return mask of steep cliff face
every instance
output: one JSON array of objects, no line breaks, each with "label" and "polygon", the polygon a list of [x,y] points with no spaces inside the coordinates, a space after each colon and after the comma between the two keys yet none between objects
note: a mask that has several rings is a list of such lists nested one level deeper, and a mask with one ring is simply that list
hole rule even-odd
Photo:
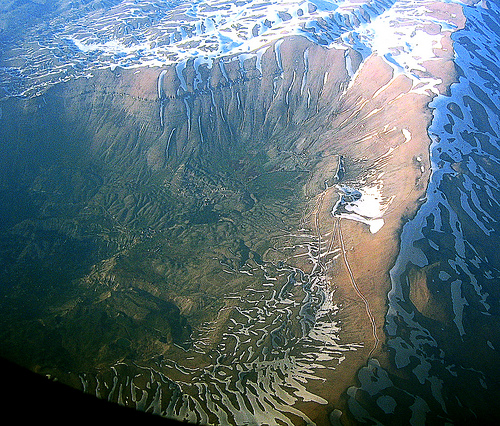
[{"label": "steep cliff face", "polygon": [[[162,137],[151,149],[148,156],[149,163],[157,168],[171,157],[177,158],[194,153],[208,157],[219,156],[226,157],[244,147],[269,152],[271,147],[282,150],[289,150],[302,135],[304,125],[311,127],[318,126],[319,121],[340,106],[340,95],[347,85],[349,78],[346,67],[346,57],[355,69],[360,62],[359,54],[349,50],[325,49],[300,37],[290,37],[264,48],[252,55],[239,55],[205,63],[196,59],[177,64],[162,71],[158,82],[159,110]],[[314,142],[308,139],[306,146]],[[318,119],[318,111],[323,112]]]}]

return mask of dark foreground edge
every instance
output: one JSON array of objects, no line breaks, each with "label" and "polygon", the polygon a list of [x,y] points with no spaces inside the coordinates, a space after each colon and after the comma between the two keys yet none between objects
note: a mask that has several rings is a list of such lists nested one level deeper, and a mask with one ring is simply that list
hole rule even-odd
[{"label": "dark foreground edge", "polygon": [[47,420],[56,425],[63,424],[67,425],[72,420],[82,422],[104,422],[108,421],[112,424],[120,424],[114,422],[122,422],[126,424],[157,425],[181,425],[186,426],[186,424],[139,411],[102,400],[40,375],[30,371],[0,357],[0,416],[4,418],[16,419],[16,423],[22,420],[35,421]]}]

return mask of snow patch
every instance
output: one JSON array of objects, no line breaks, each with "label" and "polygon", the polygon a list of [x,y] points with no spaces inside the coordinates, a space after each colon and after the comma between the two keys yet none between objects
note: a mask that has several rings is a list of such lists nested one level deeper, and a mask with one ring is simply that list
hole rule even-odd
[{"label": "snow patch", "polygon": [[386,210],[390,202],[384,202],[380,186],[364,187],[358,190],[350,187],[343,187],[339,188],[341,194],[339,199],[332,210],[332,216],[353,220],[364,223],[368,225],[371,233],[375,234],[382,228],[385,223],[382,217]]}]

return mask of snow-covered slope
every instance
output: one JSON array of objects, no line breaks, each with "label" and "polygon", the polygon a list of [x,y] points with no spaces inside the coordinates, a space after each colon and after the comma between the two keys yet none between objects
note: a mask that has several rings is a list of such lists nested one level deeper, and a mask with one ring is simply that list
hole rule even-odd
[{"label": "snow-covered slope", "polygon": [[216,1],[200,1],[190,2],[155,0],[145,1],[126,0],[91,9],[87,4],[62,7],[46,11],[48,18],[32,25],[14,39],[7,39],[4,43],[0,74],[3,96],[33,96],[41,93],[50,85],[77,77],[90,77],[93,70],[102,68],[151,66],[158,67],[193,59],[200,63],[210,64],[214,58],[239,54],[243,59],[253,56],[259,58],[264,50],[287,35],[300,35],[321,45],[340,48],[353,47],[365,56],[375,52],[385,58],[397,72],[404,72],[419,80],[421,90],[434,87],[436,82],[418,74],[425,71],[424,62],[435,57],[434,49],[440,47],[442,31],[453,30],[455,25],[447,16],[435,12],[435,2],[426,0],[321,1],[271,1],[249,0],[236,2]]}]

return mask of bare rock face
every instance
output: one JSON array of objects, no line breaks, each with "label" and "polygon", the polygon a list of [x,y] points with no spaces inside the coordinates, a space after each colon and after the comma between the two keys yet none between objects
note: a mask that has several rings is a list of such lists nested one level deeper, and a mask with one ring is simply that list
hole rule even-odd
[{"label": "bare rock face", "polygon": [[359,64],[359,56],[352,51],[332,49],[328,50],[299,37],[291,37],[266,47],[265,51],[246,59],[244,55],[219,59],[213,62],[199,64],[196,59],[161,70],[158,81],[159,111],[161,135],[148,152],[148,163],[154,167],[161,167],[170,158],[178,159],[190,155],[200,155],[205,158],[217,156],[226,157],[244,147],[261,150],[264,145],[267,151],[272,147],[279,149],[289,149],[301,128],[305,124],[321,110],[334,107],[349,78],[345,64],[345,58],[352,54],[354,64]]}]

